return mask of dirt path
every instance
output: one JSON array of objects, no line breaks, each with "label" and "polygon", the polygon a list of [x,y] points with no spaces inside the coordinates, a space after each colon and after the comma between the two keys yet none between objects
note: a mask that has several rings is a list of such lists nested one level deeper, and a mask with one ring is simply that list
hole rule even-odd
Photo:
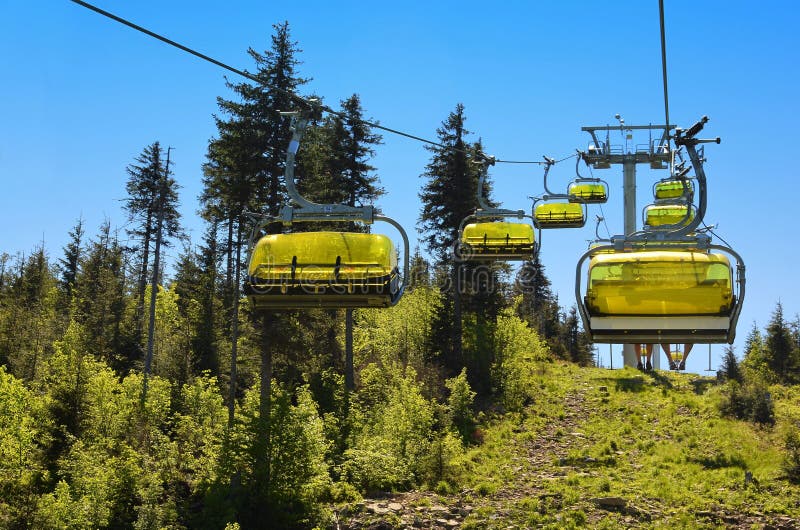
[{"label": "dirt path", "polygon": [[[569,453],[585,442],[585,437],[579,430],[590,414],[586,405],[585,390],[567,394],[564,404],[564,414],[559,420],[548,422],[538,436],[520,443],[516,436],[509,441],[509,450],[513,451],[511,469],[507,470],[507,476],[502,477],[503,486],[494,493],[482,496],[470,490],[466,490],[457,495],[442,496],[431,492],[412,492],[386,495],[378,498],[367,498],[350,510],[337,514],[338,522],[334,529],[339,530],[385,530],[401,528],[447,530],[461,527],[467,517],[474,513],[473,519],[484,519],[493,527],[502,527],[502,521],[507,520],[516,507],[524,498],[549,498],[543,482],[563,478],[572,468],[568,460]],[[475,499],[471,503],[464,499]]]}]

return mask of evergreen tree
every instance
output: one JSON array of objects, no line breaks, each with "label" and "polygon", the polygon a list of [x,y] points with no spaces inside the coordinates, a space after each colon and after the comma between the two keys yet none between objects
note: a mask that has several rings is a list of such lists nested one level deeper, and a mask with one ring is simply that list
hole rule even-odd
[{"label": "evergreen tree", "polygon": [[83,238],[84,234],[83,219],[79,218],[74,227],[69,233],[70,241],[63,249],[64,257],[59,260],[61,272],[60,284],[63,294],[63,306],[68,309],[73,299],[73,292],[77,278],[79,265],[83,250]]},{"label": "evergreen tree", "polygon": [[752,327],[745,340],[744,351],[744,357],[742,362],[742,366],[748,369],[759,373],[764,377],[769,369],[766,363],[765,346],[763,336],[761,332],[754,321]]},{"label": "evergreen tree", "polygon": [[594,362],[594,354],[591,343],[588,339],[587,335],[580,329],[580,319],[578,315],[576,307],[572,306],[562,325],[561,341],[565,348],[569,360],[582,366],[591,366]]},{"label": "evergreen tree", "polygon": [[798,362],[798,351],[795,345],[790,328],[784,318],[782,304],[779,302],[766,329],[766,338],[764,351],[766,364],[775,375],[779,381],[793,383],[800,379],[800,362]]},{"label": "evergreen tree", "polygon": [[718,374],[719,378],[729,381],[735,381],[739,383],[743,383],[743,375],[741,370],[733,348],[732,346],[728,346],[725,350],[722,367]]},{"label": "evergreen tree", "polygon": [[102,224],[98,236],[90,241],[87,249],[80,263],[75,288],[76,307],[74,317],[84,328],[86,335],[86,344],[89,351],[102,359],[119,371],[125,371],[132,367],[124,326],[127,285],[127,278],[125,274],[124,252],[115,234],[112,235],[109,220]]},{"label": "evergreen tree", "polygon": [[178,210],[178,183],[170,177],[171,171],[166,167],[160,143],[157,141],[145,147],[134,163],[127,166],[126,171],[129,177],[126,185],[127,197],[124,207],[128,214],[129,221],[135,223],[133,228],[126,230],[130,236],[139,241],[136,270],[138,278],[136,291],[137,303],[134,321],[137,345],[141,343],[144,329],[145,300],[144,293],[150,269],[151,247],[155,242],[156,234],[160,223],[163,230],[163,244],[168,247],[170,238],[180,236],[180,214]]},{"label": "evergreen tree", "polygon": [[192,356],[192,368],[195,375],[207,370],[214,375],[219,373],[218,333],[220,328],[219,317],[223,312],[216,294],[218,257],[216,246],[215,224],[211,226],[205,237],[206,246],[202,247],[197,251],[187,247],[177,262],[173,285],[178,297],[178,307],[183,317],[188,323]]},{"label": "evergreen tree", "polygon": [[3,335],[0,339],[0,358],[9,364],[13,374],[22,379],[29,380],[35,379],[41,363],[50,353],[52,342],[57,338],[62,326],[57,311],[57,280],[42,243],[27,257],[19,257],[15,272],[7,279],[9,283],[4,297],[5,315],[0,330]]},{"label": "evergreen tree", "polygon": [[478,166],[471,164],[470,154],[475,155],[475,147],[464,140],[471,133],[465,129],[464,107],[460,102],[437,130],[437,141],[441,146],[425,146],[432,154],[431,160],[427,165],[422,177],[428,179],[419,195],[422,202],[422,208],[418,222],[418,229],[422,235],[422,240],[427,250],[432,253],[437,263],[448,264],[453,263],[452,250],[458,237],[458,228],[462,220],[473,212],[477,205],[476,195],[478,176]]},{"label": "evergreen tree", "polygon": [[332,114],[327,125],[331,130],[331,168],[334,179],[334,189],[340,193],[341,199],[333,201],[353,206],[373,204],[385,191],[378,185],[378,177],[374,174],[375,168],[368,163],[375,154],[373,146],[382,144],[382,137],[372,131],[364,118],[359,96],[355,94],[340,103],[344,118]]},{"label": "evergreen tree", "polygon": [[518,316],[524,320],[544,338],[552,337],[557,333],[558,323],[558,308],[551,287],[551,283],[537,254],[533,260],[523,262],[517,274],[514,289],[515,296],[522,296],[521,302],[518,307]]},{"label": "evergreen tree", "polygon": [[[458,229],[463,219],[474,212],[478,206],[477,191],[482,164],[475,162],[482,159],[482,147],[480,142],[470,143],[465,139],[470,133],[464,127],[465,118],[463,105],[459,103],[437,131],[439,145],[427,147],[433,154],[422,176],[427,180],[420,193],[422,207],[417,226],[427,250],[432,253],[436,262],[437,276],[442,282],[444,298],[442,309],[434,326],[436,336],[435,343],[439,345],[445,366],[454,374],[466,367],[471,386],[478,392],[485,392],[490,388],[489,373],[493,352],[493,331],[501,300],[497,270],[489,265],[474,266],[455,260],[452,252],[458,237]],[[469,324],[470,349],[464,350],[464,322]],[[491,205],[491,185],[487,178],[483,194]]]}]

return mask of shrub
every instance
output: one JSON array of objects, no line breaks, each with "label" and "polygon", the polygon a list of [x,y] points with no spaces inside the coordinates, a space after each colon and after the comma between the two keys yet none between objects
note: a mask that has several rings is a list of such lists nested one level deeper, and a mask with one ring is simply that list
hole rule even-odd
[{"label": "shrub", "polygon": [[789,480],[800,485],[800,425],[792,425],[786,433],[784,439],[786,454],[783,463],[783,468]]},{"label": "shrub", "polygon": [[725,415],[742,420],[763,424],[774,425],[775,421],[774,405],[767,386],[763,381],[745,379],[744,384],[733,380],[729,382],[724,399],[720,406],[721,412]]},{"label": "shrub", "polygon": [[451,393],[448,399],[448,415],[452,426],[459,434],[464,442],[468,441],[474,428],[474,417],[472,409],[473,403],[476,393],[471,389],[467,379],[466,369],[462,369],[461,373],[456,377],[445,381],[445,385]]}]

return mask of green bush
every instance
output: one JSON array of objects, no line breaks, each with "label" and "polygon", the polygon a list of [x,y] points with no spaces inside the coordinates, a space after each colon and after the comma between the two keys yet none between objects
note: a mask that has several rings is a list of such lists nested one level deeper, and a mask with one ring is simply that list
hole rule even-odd
[{"label": "green bush", "polygon": [[547,347],[535,331],[529,328],[526,323],[516,316],[514,308],[505,308],[498,317],[495,335],[497,348],[492,377],[495,391],[500,397],[500,401],[508,411],[519,412],[534,398],[535,380],[535,363],[550,359]]},{"label": "green bush", "polygon": [[783,468],[789,480],[794,483],[800,484],[800,426],[796,425],[792,425],[787,431],[784,438],[785,450],[786,452],[783,463]]},{"label": "green bush", "polygon": [[344,454],[342,477],[365,491],[385,490],[397,487],[406,487],[420,482],[426,474],[426,463],[433,434],[435,405],[423,396],[414,371],[410,368],[404,371],[397,367],[384,367],[375,370],[368,368],[362,370],[362,387],[355,396],[352,417],[352,442]]},{"label": "green bush", "polygon": [[768,425],[774,425],[775,421],[774,405],[766,383],[760,380],[751,378],[745,380],[743,384],[733,380],[729,381],[720,407],[723,414],[738,419]]},{"label": "green bush", "polygon": [[474,416],[472,408],[476,393],[471,389],[467,379],[466,369],[462,369],[461,373],[456,377],[445,381],[445,385],[450,392],[448,399],[448,414],[451,425],[459,434],[464,442],[469,440],[473,431],[475,424]]}]

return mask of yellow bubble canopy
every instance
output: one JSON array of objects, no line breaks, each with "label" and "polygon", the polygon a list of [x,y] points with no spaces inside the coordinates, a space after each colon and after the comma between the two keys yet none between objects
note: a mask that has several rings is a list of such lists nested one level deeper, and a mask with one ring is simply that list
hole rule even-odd
[{"label": "yellow bubble canopy", "polygon": [[733,279],[729,260],[725,255],[688,251],[646,251],[595,255],[590,261],[586,304],[590,315],[632,315],[655,316],[728,315],[734,304],[732,290]]},{"label": "yellow bubble canopy", "polygon": [[[650,227],[682,224],[687,223],[694,218],[694,209],[690,211],[688,205],[650,205],[645,208],[645,223]],[[690,212],[687,219],[687,211]]]},{"label": "yellow bubble canopy", "polygon": [[584,225],[585,221],[583,205],[579,203],[559,202],[544,202],[537,205],[534,210],[534,219],[538,228],[578,228]]},{"label": "yellow bubble canopy", "polygon": [[669,179],[656,183],[654,189],[654,195],[656,200],[677,199],[684,196],[686,191],[690,196],[694,191],[692,182],[688,180],[678,179]]},{"label": "yellow bubble canopy", "polygon": [[608,192],[605,184],[598,182],[572,182],[568,188],[568,193],[570,199],[578,202],[595,203],[605,203],[608,198]]},{"label": "yellow bubble canopy", "polygon": [[396,249],[389,237],[379,234],[323,231],[266,235],[259,240],[251,255],[245,292],[256,308],[348,307],[383,307],[392,305],[399,291],[399,280]]},{"label": "yellow bubble canopy", "polygon": [[466,224],[461,235],[461,255],[467,259],[532,259],[535,241],[533,226],[528,223],[493,221]]}]

